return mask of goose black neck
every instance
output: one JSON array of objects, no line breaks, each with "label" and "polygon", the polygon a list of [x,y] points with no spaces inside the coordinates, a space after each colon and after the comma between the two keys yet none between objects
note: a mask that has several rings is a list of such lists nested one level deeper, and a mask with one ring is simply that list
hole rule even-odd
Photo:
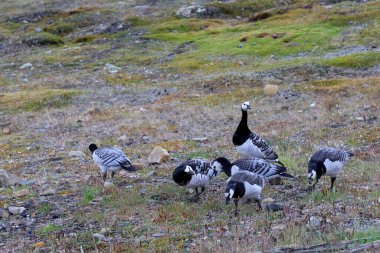
[{"label": "goose black neck", "polygon": [[248,124],[247,123],[247,119],[248,115],[247,111],[243,110],[242,111],[242,117],[237,129],[237,131],[242,132],[249,132]]}]

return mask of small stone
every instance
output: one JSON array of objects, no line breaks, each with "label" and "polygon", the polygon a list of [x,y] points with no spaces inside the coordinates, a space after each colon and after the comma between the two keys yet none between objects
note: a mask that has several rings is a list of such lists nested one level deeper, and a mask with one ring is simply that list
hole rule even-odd
[{"label": "small stone", "polygon": [[99,240],[100,241],[107,241],[107,238],[103,235],[99,233],[95,233],[94,235],[93,233],[93,237]]},{"label": "small stone", "polygon": [[0,217],[4,218],[2,219],[7,219],[8,218],[10,214],[9,214],[8,210],[0,208]]},{"label": "small stone", "polygon": [[118,71],[122,69],[121,68],[109,63],[106,63],[104,68],[110,73],[113,73],[111,74],[115,73],[120,72]]},{"label": "small stone", "polygon": [[377,201],[380,205],[380,198],[378,198]]},{"label": "small stone", "polygon": [[145,168],[145,165],[143,163],[139,162],[135,162],[131,164],[133,165],[132,166],[137,170],[141,170]]},{"label": "small stone", "polygon": [[278,90],[278,85],[272,85],[269,84],[265,85],[265,86],[263,90],[265,95],[268,96],[273,96],[277,94]]},{"label": "small stone", "polygon": [[49,188],[45,190],[41,193],[40,192],[40,196],[47,196],[54,195],[56,194],[56,190],[51,188]]},{"label": "small stone", "polygon": [[119,140],[121,141],[125,141],[129,138],[125,135],[123,135],[119,137]]},{"label": "small stone", "polygon": [[29,79],[28,78],[24,78],[21,80],[25,83],[29,83]]},{"label": "small stone", "polygon": [[40,27],[36,27],[35,30],[36,33],[38,33],[42,32],[42,28]]},{"label": "small stone", "polygon": [[29,189],[24,189],[17,191],[13,193],[13,197],[22,197],[30,194],[31,193]]},{"label": "small stone", "polygon": [[355,119],[358,121],[364,121],[364,118],[362,117],[356,117]]},{"label": "small stone", "polygon": [[6,127],[2,129],[2,133],[5,134],[9,135],[7,134],[11,134],[12,131],[10,127]]},{"label": "small stone", "polygon": [[279,177],[275,178],[273,178],[268,180],[269,184],[272,185],[281,185],[282,183],[282,179]]},{"label": "small stone", "polygon": [[315,108],[316,107],[316,103],[314,103],[310,104],[310,106],[311,108]]},{"label": "small stone", "polygon": [[158,237],[163,237],[167,235],[164,233],[155,233],[150,236],[157,238]]},{"label": "small stone", "polygon": [[246,36],[244,36],[240,38],[240,42],[246,42],[248,40],[248,36],[244,35]]},{"label": "small stone", "polygon": [[242,66],[246,65],[245,64],[245,62],[241,61],[239,61],[238,64]]},{"label": "small stone", "polygon": [[274,203],[275,200],[272,198],[266,198],[262,200],[262,203]]},{"label": "small stone", "polygon": [[41,248],[45,246],[45,243],[43,242],[38,242],[34,244],[33,247],[36,248]]},{"label": "small stone", "polygon": [[19,185],[26,186],[30,186],[35,184],[35,180],[26,180],[22,179],[18,181],[17,184]]},{"label": "small stone", "polygon": [[11,185],[10,182],[8,173],[3,169],[0,169],[0,188],[4,188],[9,186]]},{"label": "small stone", "polygon": [[113,183],[113,182],[106,181],[105,183],[104,181],[103,189],[103,193],[109,193],[115,190],[116,188],[116,187]]},{"label": "small stone", "polygon": [[279,204],[271,203],[272,204],[267,204],[266,207],[267,211],[271,211],[273,212],[280,211],[284,209],[284,205],[283,204]]},{"label": "small stone", "polygon": [[286,225],[280,224],[281,225],[276,225],[271,228],[272,230],[276,230],[281,231],[286,229]]},{"label": "small stone", "polygon": [[80,158],[84,158],[85,156],[85,154],[81,151],[70,151],[68,154],[69,157]]},{"label": "small stone", "polygon": [[9,206],[8,209],[9,213],[13,215],[17,215],[21,214],[27,210],[23,207],[21,207]]},{"label": "small stone", "polygon": [[166,162],[169,158],[169,154],[167,150],[160,146],[158,146],[153,149],[153,151],[149,154],[148,159],[148,163],[151,164],[160,164]]},{"label": "small stone", "polygon": [[20,69],[31,68],[33,65],[30,63],[26,63],[21,66],[20,65]]},{"label": "small stone", "polygon": [[206,137],[197,137],[190,139],[197,142],[203,142],[208,141],[208,138]]},{"label": "small stone", "polygon": [[105,235],[109,235],[111,233],[111,229],[109,228],[102,228],[99,233],[100,234]]},{"label": "small stone", "polygon": [[312,216],[311,216],[309,220],[310,225],[315,227],[320,225],[322,219],[320,217]]}]

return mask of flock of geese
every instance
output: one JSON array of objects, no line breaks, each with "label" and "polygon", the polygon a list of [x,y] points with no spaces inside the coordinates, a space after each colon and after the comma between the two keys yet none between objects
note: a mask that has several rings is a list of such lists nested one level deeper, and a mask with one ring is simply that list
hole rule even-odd
[{"label": "flock of geese", "polygon": [[[220,157],[210,162],[203,159],[192,159],[184,161],[174,170],[172,175],[174,182],[181,186],[195,189],[195,195],[192,200],[198,200],[200,194],[204,192],[211,179],[223,172],[230,178],[227,181],[224,193],[227,205],[232,198],[235,205],[235,217],[238,213],[237,210],[239,199],[254,200],[258,205],[261,210],[261,192],[268,180],[276,177],[295,178],[291,175],[286,173],[287,169],[283,163],[279,160],[275,151],[268,145],[266,141],[249,129],[247,121],[250,106],[249,102],[244,102],[241,106],[242,116],[241,120],[233,136],[232,140],[236,150],[243,158],[232,162],[224,157]],[[334,183],[339,172],[349,157],[353,156],[353,153],[343,150],[328,147],[316,151],[310,158],[308,164],[308,172],[307,176],[310,185],[314,181],[316,182],[312,185],[313,189],[323,175],[331,177],[331,185],[330,190],[333,190]],[[94,161],[100,168],[103,180],[107,180],[107,172],[111,172],[111,178],[113,179],[115,173],[119,170],[136,171],[129,159],[120,149],[113,147],[104,147],[98,148],[94,143],[89,146]]]}]

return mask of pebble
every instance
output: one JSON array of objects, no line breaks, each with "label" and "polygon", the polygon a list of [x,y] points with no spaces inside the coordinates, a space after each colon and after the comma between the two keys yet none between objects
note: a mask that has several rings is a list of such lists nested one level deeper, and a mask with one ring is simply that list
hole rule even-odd
[{"label": "pebble", "polygon": [[315,216],[311,216],[309,220],[309,223],[310,225],[315,227],[320,225],[322,218]]},{"label": "pebble", "polygon": [[103,189],[103,193],[106,192],[112,191],[112,190],[116,189],[116,187],[113,183],[113,182],[106,181],[105,183],[104,181]]},{"label": "pebble", "polygon": [[99,233],[95,233],[94,235],[93,233],[93,237],[99,240],[100,241],[108,241],[106,237],[103,235]]},{"label": "pebble", "polygon": [[7,219],[8,218],[10,214],[9,214],[8,210],[1,208],[0,209],[0,215],[3,219]]},{"label": "pebble", "polygon": [[40,27],[36,27],[35,30],[36,33],[38,33],[42,32],[42,28]]},{"label": "pebble", "polygon": [[148,163],[151,164],[160,164],[166,162],[169,158],[169,154],[167,150],[160,146],[156,146],[149,155],[148,158]]},{"label": "pebble", "polygon": [[377,201],[380,205],[380,198],[378,198]]},{"label": "pebble", "polygon": [[69,157],[80,158],[84,158],[85,156],[85,154],[81,151],[70,151],[68,154]]},{"label": "pebble", "polygon": [[284,209],[284,205],[283,204],[279,204],[271,203],[269,204],[267,204],[266,207],[267,211],[271,211],[273,212],[280,211]]},{"label": "pebble", "polygon": [[30,63],[26,63],[21,66],[20,65],[20,69],[31,68],[33,65]]},{"label": "pebble", "polygon": [[45,246],[45,243],[43,242],[38,242],[34,244],[33,247],[36,248],[41,248]]},{"label": "pebble", "polygon": [[273,203],[275,200],[272,198],[266,198],[262,200],[262,203]]},{"label": "pebble", "polygon": [[19,185],[26,186],[30,186],[35,184],[35,180],[26,180],[22,179],[18,181],[17,184]]},{"label": "pebble", "polygon": [[265,85],[263,90],[264,94],[264,95],[269,96],[273,96],[277,94],[278,90],[278,85],[274,85],[268,84],[266,85]]},{"label": "pebble", "polygon": [[17,191],[13,193],[13,197],[22,197],[30,194],[31,193],[29,189],[24,189]]},{"label": "pebble", "polygon": [[8,209],[9,213],[15,215],[21,214],[27,210],[23,207],[21,207],[9,206]]},{"label": "pebble", "polygon": [[197,137],[190,139],[197,142],[203,142],[208,141],[208,138],[206,137]]},{"label": "pebble", "polygon": [[104,67],[109,73],[115,73],[119,72],[120,69],[121,71],[121,68],[109,63],[106,63]]},{"label": "pebble", "polygon": [[310,106],[311,108],[315,108],[316,107],[316,103],[314,103],[310,104]]},{"label": "pebble", "polygon": [[155,233],[150,236],[157,238],[158,237],[163,237],[167,235],[164,233]]},{"label": "pebble", "polygon": [[2,133],[5,134],[11,134],[12,131],[10,127],[6,127],[2,129]]},{"label": "pebble", "polygon": [[109,235],[111,233],[111,229],[109,228],[102,228],[99,233],[100,234],[105,235]]},{"label": "pebble", "polygon": [[364,121],[364,118],[362,117],[356,117],[355,119],[358,121]]},{"label": "pebble", "polygon": [[131,164],[133,165],[132,166],[137,170],[141,170],[145,168],[145,165],[143,163],[139,162],[135,162]]},{"label": "pebble", "polygon": [[56,194],[56,190],[51,188],[49,188],[45,190],[41,193],[40,192],[40,196],[47,196],[54,195]]}]

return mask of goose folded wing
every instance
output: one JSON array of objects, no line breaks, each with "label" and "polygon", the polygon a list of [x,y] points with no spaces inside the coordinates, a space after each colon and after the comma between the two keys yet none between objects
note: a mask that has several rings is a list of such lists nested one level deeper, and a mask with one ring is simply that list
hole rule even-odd
[{"label": "goose folded wing", "polygon": [[231,180],[237,181],[240,182],[247,182],[252,185],[258,185],[262,187],[264,187],[265,181],[264,177],[254,173],[246,171],[241,171],[231,176]]},{"label": "goose folded wing", "polygon": [[274,160],[278,158],[278,156],[273,150],[266,142],[266,141],[256,134],[251,132],[250,137],[249,137],[253,144],[258,147],[268,160],[269,159]]},{"label": "goose folded wing", "polygon": [[130,165],[130,161],[129,160],[121,150],[116,148],[103,148],[96,150],[94,154],[94,158],[98,163],[103,165],[104,166],[111,167],[126,166]]}]

